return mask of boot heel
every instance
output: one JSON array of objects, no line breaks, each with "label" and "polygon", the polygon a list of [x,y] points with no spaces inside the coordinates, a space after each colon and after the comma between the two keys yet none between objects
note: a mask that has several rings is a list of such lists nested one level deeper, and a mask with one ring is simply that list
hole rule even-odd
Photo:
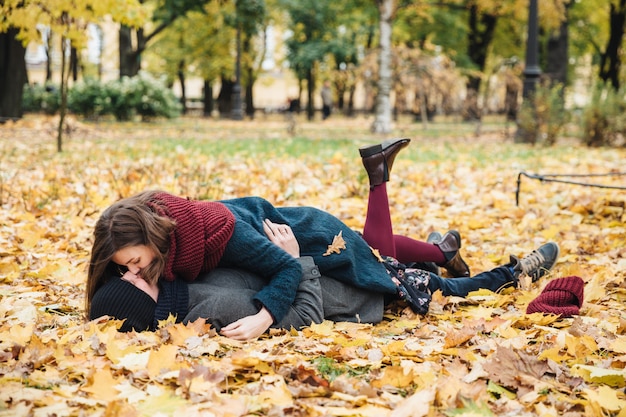
[{"label": "boot heel", "polygon": [[379,144],[359,148],[359,152],[362,158],[363,163],[369,178],[371,187],[379,185],[389,180],[389,174],[392,168],[393,163],[398,152],[409,144],[410,139],[405,138],[387,140]]}]

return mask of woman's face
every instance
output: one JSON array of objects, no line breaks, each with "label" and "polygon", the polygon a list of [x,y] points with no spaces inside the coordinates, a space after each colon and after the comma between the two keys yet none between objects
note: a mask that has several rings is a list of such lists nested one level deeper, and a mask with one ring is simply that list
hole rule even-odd
[{"label": "woman's face", "polygon": [[116,251],[111,260],[118,265],[126,267],[129,270],[121,277],[124,279],[150,295],[155,301],[158,294],[158,287],[156,283],[151,285],[141,277],[141,271],[149,265],[154,260],[155,256],[154,252],[148,247],[144,245],[129,246]]},{"label": "woman's face", "polygon": [[141,275],[141,270],[146,267],[154,260],[155,256],[154,252],[150,248],[145,245],[139,245],[135,246],[129,246],[121,249],[114,253],[112,260],[115,263],[121,266],[125,266],[129,271],[136,275]]}]

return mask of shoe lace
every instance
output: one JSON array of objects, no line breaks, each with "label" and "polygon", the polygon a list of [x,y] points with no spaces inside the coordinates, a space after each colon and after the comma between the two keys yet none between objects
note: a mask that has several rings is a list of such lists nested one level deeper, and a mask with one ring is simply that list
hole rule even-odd
[{"label": "shoe lace", "polygon": [[521,259],[520,261],[522,272],[528,275],[533,275],[539,272],[540,269],[545,262],[545,258],[540,252],[534,251],[527,256]]}]

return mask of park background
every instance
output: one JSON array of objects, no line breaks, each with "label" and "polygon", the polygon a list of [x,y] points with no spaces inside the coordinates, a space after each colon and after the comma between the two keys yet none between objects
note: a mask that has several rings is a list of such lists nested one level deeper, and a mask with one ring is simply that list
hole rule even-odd
[{"label": "park background", "polygon": [[[0,128],[0,416],[178,416],[452,416],[622,416],[626,407],[626,313],[625,309],[626,247],[621,49],[626,9],[623,1],[542,2],[538,6],[538,68],[534,95],[523,97],[530,2],[452,1],[441,2],[213,1],[114,2],[4,1],[0,7],[0,93],[3,122]],[[94,224],[102,210],[117,199],[152,187],[195,198],[220,199],[257,194],[278,205],[310,205],[329,211],[357,230],[363,227],[368,187],[357,149],[393,136],[411,137],[411,145],[398,156],[388,185],[395,231],[423,240],[432,231],[460,230],[464,256],[474,273],[507,262],[510,254],[522,256],[547,240],[558,241],[562,252],[554,271],[536,284],[496,294],[478,291],[463,299],[435,294],[428,316],[418,316],[402,305],[390,306],[381,324],[322,323],[300,330],[280,331],[243,344],[225,339],[200,322],[187,326],[165,322],[157,332],[118,334],[115,322],[84,322],[84,286]],[[584,302],[577,317],[568,318],[524,312],[551,279],[574,275],[585,280]],[[137,74],[128,74],[115,39],[139,39],[164,26],[144,47]],[[380,100],[380,55],[386,6],[390,6],[390,100]],[[232,87],[236,84],[237,26],[251,49],[242,48],[242,115],[233,110]],[[275,36],[276,68],[265,73],[256,55],[270,26]],[[332,116],[321,121],[319,89],[325,79],[331,80],[336,100]],[[106,28],[105,54],[90,62],[91,23]],[[301,99],[301,112],[294,115],[274,108],[296,93]],[[49,38],[51,58],[29,68],[30,60]],[[187,92],[184,99],[177,68],[182,61]],[[484,45],[484,67],[470,46]],[[259,73],[249,79],[244,68],[254,62]],[[67,88],[67,114],[61,115],[63,88]],[[236,19],[237,6],[245,8],[246,22]],[[6,103],[19,86],[21,102]],[[246,93],[250,80],[256,80],[253,96]],[[4,53],[17,47],[17,61]],[[208,102],[200,92],[214,90]],[[16,42],[22,27],[25,43]],[[291,81],[283,87],[273,77]],[[348,103],[354,86],[353,110]],[[116,97],[117,114],[109,105]],[[344,106],[338,103],[344,85]]]},{"label": "park background", "polygon": [[463,121],[480,122],[485,116],[497,114],[520,126],[519,141],[552,143],[571,122],[584,144],[622,144],[621,46],[624,33],[624,8],[621,2],[556,0],[542,3],[519,0],[503,2],[459,0],[437,3],[388,0],[377,2],[358,0],[348,2],[271,0],[227,1],[188,0],[184,1],[69,2],[65,0],[3,3],[0,38],[4,57],[0,69],[0,119],[20,118],[25,111],[59,114],[61,126],[67,111],[88,118],[172,117],[190,110],[205,116],[240,119],[287,109],[290,100],[311,120],[320,107],[320,89],[324,80],[331,83],[336,115],[374,114],[373,131],[390,134],[394,119],[406,114],[423,123],[451,116]]}]

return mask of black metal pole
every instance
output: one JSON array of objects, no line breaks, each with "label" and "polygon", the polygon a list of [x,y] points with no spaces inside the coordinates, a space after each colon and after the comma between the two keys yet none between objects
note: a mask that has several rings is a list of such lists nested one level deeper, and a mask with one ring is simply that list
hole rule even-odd
[{"label": "black metal pole", "polygon": [[237,25],[236,40],[236,75],[235,83],[233,87],[233,101],[232,105],[231,118],[234,120],[242,120],[243,118],[242,104],[241,91],[241,29],[240,24]]},{"label": "black metal pole", "polygon": [[538,0],[529,0],[528,31],[524,74],[523,93],[523,98],[527,99],[534,94],[538,80],[541,74],[541,70],[539,66],[538,57],[539,48],[538,41]]},{"label": "black metal pole", "polygon": [[[539,66],[538,57],[539,48],[538,41],[538,0],[529,0],[529,7],[528,22],[525,63],[522,95],[524,101],[530,100],[532,102],[538,81],[541,74],[541,70]],[[531,136],[537,132],[529,131],[518,123],[518,128],[514,138],[515,143],[535,143],[536,137]],[[531,110],[535,107],[530,106]]]}]

